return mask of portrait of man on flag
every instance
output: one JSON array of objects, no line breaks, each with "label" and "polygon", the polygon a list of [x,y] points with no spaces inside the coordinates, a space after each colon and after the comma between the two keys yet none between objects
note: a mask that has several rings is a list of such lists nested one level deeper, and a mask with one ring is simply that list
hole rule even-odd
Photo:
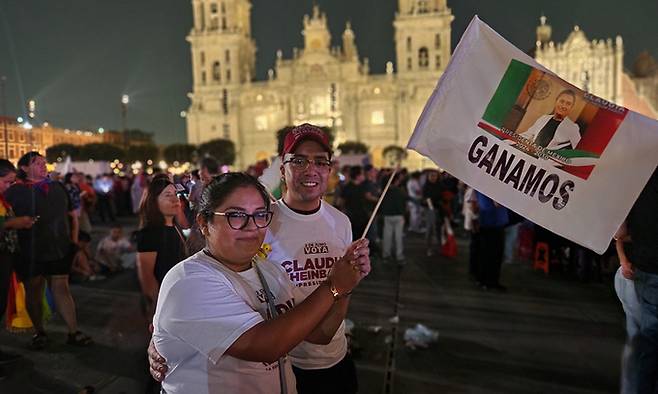
[{"label": "portrait of man on flag", "polygon": [[485,111],[482,120],[478,123],[479,127],[495,135],[534,157],[547,160],[554,166],[583,179],[587,179],[619,125],[624,118],[627,110],[581,90],[558,77],[543,70],[533,67],[518,60],[512,59]]}]

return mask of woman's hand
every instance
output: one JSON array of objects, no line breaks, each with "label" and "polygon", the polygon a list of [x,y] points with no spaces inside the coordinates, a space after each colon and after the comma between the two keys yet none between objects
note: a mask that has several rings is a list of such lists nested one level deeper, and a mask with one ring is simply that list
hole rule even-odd
[{"label": "woman's hand", "polygon": [[152,377],[158,382],[162,382],[167,371],[168,367],[164,358],[160,354],[157,350],[152,339],[151,340],[147,349],[149,364],[149,371]]},{"label": "woman's hand", "polygon": [[349,246],[344,256],[334,264],[329,277],[333,286],[334,286],[340,295],[350,293],[360,281],[370,270],[368,242],[365,238],[354,242]]}]

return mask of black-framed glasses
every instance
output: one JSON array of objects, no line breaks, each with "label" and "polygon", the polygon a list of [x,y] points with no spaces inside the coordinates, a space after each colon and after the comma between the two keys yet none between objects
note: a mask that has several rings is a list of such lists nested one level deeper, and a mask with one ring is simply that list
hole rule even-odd
[{"label": "black-framed glasses", "polygon": [[292,157],[284,161],[283,164],[290,164],[294,169],[299,170],[303,170],[307,169],[312,162],[318,170],[327,171],[331,168],[332,163],[330,159],[320,158],[311,159],[301,156],[292,156]]},{"label": "black-framed glasses", "polygon": [[238,211],[230,211],[228,212],[213,212],[214,215],[226,217],[228,223],[231,228],[235,230],[242,230],[248,225],[250,217],[252,219],[257,228],[263,228],[268,227],[274,214],[270,211],[261,211],[250,214]]}]

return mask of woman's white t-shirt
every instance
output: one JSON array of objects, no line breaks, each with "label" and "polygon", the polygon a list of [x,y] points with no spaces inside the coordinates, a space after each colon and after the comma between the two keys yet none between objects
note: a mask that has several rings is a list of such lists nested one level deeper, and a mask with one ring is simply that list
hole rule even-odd
[{"label": "woman's white t-shirt", "polygon": [[[265,238],[265,243],[269,244],[271,251],[268,256],[268,260],[274,263],[284,270],[303,296],[295,300],[300,303],[326,280],[334,263],[341,258],[352,241],[351,225],[347,216],[329,204],[322,201],[319,211],[311,214],[300,214],[293,211],[280,199],[272,208],[274,215]],[[334,366],[346,356],[347,348],[344,323],[341,323],[330,343],[326,345],[319,345],[304,341],[291,350],[290,355],[294,366],[303,369],[325,369]]]},{"label": "woman's white t-shirt", "polygon": [[[250,286],[250,291],[254,291],[259,301],[258,311],[253,310],[222,271],[216,267],[217,262],[201,251],[173,267],[164,278],[159,294],[154,321],[153,339],[158,350],[166,360],[169,369],[162,384],[163,389],[169,394],[178,393],[212,394],[217,393],[271,393],[279,391],[279,374],[277,362],[271,363],[245,361],[225,354],[227,350],[243,333],[264,320],[262,316],[267,314],[267,306],[261,284],[256,271],[252,268],[239,274]],[[266,279],[279,313],[284,313],[292,308],[300,297],[284,271],[275,264],[266,262],[259,265]],[[287,359],[285,363],[288,393],[296,393],[295,380],[290,363]]]}]

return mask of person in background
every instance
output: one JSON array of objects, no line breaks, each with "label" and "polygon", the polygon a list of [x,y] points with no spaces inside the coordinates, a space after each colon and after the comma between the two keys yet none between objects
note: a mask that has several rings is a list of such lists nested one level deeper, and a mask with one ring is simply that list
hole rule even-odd
[{"label": "person in background", "polygon": [[92,186],[92,181],[91,176],[79,173],[79,184],[81,201],[80,220],[79,226],[81,231],[87,232],[88,234],[92,234],[92,227],[90,217],[94,210],[97,199],[96,193]]},{"label": "person in background", "polygon": [[422,220],[424,215],[422,201],[423,201],[422,186],[420,180],[421,174],[417,171],[411,174],[407,183],[407,187],[409,214],[409,226],[408,230],[412,232],[422,234],[426,232],[426,230],[422,225]]},{"label": "person in background", "polygon": [[78,217],[78,222],[79,220],[82,208],[81,199],[81,191],[79,187],[80,179],[79,174],[75,172],[71,172],[66,174],[64,178],[64,185],[67,192],[73,208],[75,213]]},{"label": "person in background", "polygon": [[[365,190],[365,204],[367,212],[369,218],[372,214],[381,194],[382,190],[378,177],[380,172],[375,167],[368,163],[364,168],[365,179],[363,183],[363,187]],[[379,248],[380,240],[380,226],[379,222],[381,218],[380,214],[378,212],[374,218],[366,236],[370,242],[369,243],[370,250],[373,255],[381,255]]]},{"label": "person in background", "polygon": [[384,218],[383,239],[383,255],[384,260],[390,259],[392,251],[393,245],[395,246],[396,260],[400,264],[405,262],[403,239],[404,227],[404,217],[406,206],[407,198],[406,194],[401,185],[403,177],[403,174],[396,174],[388,190],[381,203],[381,214]]},{"label": "person in background", "polygon": [[424,204],[427,208],[426,213],[426,237],[427,256],[433,256],[434,252],[434,242],[439,243],[440,241],[441,228],[443,224],[443,187],[439,179],[439,174],[438,170],[429,170],[427,173],[427,179],[422,190]]},{"label": "person in background", "polygon": [[91,237],[86,232],[80,231],[78,238],[79,243],[78,244],[79,247],[73,259],[71,274],[72,279],[79,281],[91,281],[102,280],[106,278],[105,276],[98,274],[102,268],[92,260],[89,248],[91,241]]},{"label": "person in background", "polygon": [[473,187],[467,186],[464,195],[462,212],[464,219],[464,229],[470,234],[469,253],[469,276],[474,280],[478,280],[479,274],[479,258],[478,253],[480,253],[479,236],[480,227],[478,214],[479,210],[477,202],[477,195]]},{"label": "person in background", "polygon": [[[35,221],[34,217],[26,216],[16,217],[11,206],[4,198],[4,194],[9,187],[14,183],[16,176],[16,170],[12,163],[5,159],[0,159],[0,319],[1,321],[6,309],[10,285],[11,275],[13,271],[15,255],[18,250],[18,241],[16,229],[27,229],[31,228]],[[6,375],[2,368],[2,364],[6,364],[17,360],[21,357],[16,354],[7,353],[0,350],[0,380]]]},{"label": "person in background", "polygon": [[350,219],[352,230],[352,235],[354,240],[360,238],[365,229],[369,218],[366,206],[366,190],[364,184],[365,176],[363,172],[363,168],[359,166],[352,166],[350,172],[349,181],[341,191],[341,199],[344,212]]},{"label": "person in background", "polygon": [[185,241],[181,231],[177,226],[175,218],[180,213],[180,203],[174,185],[165,177],[158,177],[152,181],[147,190],[140,209],[140,229],[137,234],[137,271],[139,280],[146,306],[145,310],[148,323],[152,319],[160,285],[166,273],[175,265],[187,257]]},{"label": "person in background", "polygon": [[130,194],[132,210],[133,214],[138,214],[143,196],[145,190],[147,186],[147,177],[141,170],[134,178],[131,186],[130,187]]},{"label": "person in background", "polygon": [[96,260],[103,266],[111,272],[116,272],[129,267],[134,267],[134,262],[130,258],[135,249],[123,235],[122,227],[118,224],[114,224],[110,229],[110,233],[106,236],[98,243],[96,251]]},{"label": "person in background", "polygon": [[[211,157],[205,157],[201,160],[200,165],[199,176],[200,182],[195,184],[188,198],[190,204],[191,212],[190,214],[191,218],[195,218],[197,210],[198,202],[204,187],[210,183],[215,176],[219,175],[220,170],[220,166],[218,161]],[[187,241],[188,248],[191,254],[201,250],[205,247],[205,239],[199,230],[198,224],[194,219],[190,224],[190,232]]]},{"label": "person in background", "polygon": [[50,286],[57,310],[68,327],[67,345],[89,346],[93,342],[91,338],[78,330],[75,303],[69,288],[69,276],[78,241],[78,220],[65,188],[61,183],[49,181],[45,158],[37,152],[32,151],[25,154],[18,161],[18,181],[7,190],[5,197],[18,216],[29,216],[37,219],[34,226],[29,229],[22,229],[18,231],[20,250],[16,271],[26,287],[26,308],[36,331],[32,339],[32,347],[38,350],[47,346],[48,340],[43,323],[43,300],[46,278]]},{"label": "person in background", "polygon": [[97,209],[101,222],[105,223],[106,221],[113,222],[116,220],[114,213],[113,200],[113,191],[114,183],[110,174],[98,175],[94,182],[94,187],[97,197]]},{"label": "person in background", "polygon": [[478,210],[480,230],[480,252],[478,253],[479,263],[478,265],[480,273],[478,279],[482,290],[494,289],[502,292],[506,291],[506,287],[500,284],[500,277],[504,248],[504,230],[509,221],[508,210],[482,193],[476,191],[478,206]]},{"label": "person in background", "polygon": [[617,239],[623,239],[630,236],[630,256],[620,252],[621,273],[624,278],[633,280],[639,306],[639,325],[635,335],[631,338],[630,353],[626,358],[627,364],[624,370],[624,376],[627,392],[638,393],[654,393],[657,388],[658,362],[658,295],[658,167],[653,173],[632,208],[625,222],[625,231],[618,231]]}]

